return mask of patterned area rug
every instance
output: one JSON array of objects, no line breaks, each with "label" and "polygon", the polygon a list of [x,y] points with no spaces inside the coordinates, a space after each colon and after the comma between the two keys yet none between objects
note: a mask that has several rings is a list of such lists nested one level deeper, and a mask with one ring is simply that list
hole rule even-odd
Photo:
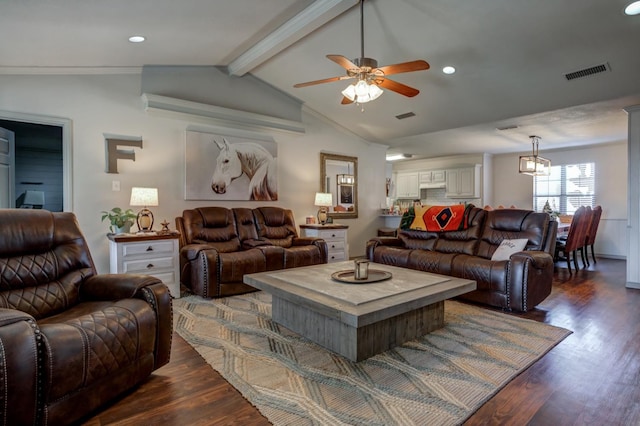
[{"label": "patterned area rug", "polygon": [[236,388],[275,425],[459,425],[511,380],[571,333],[567,330],[451,301],[445,301],[445,327],[394,349],[357,363],[348,360],[327,350],[271,321],[271,296],[261,291],[244,295],[212,300],[206,300],[194,295],[174,300],[174,315],[175,329],[217,371]]}]

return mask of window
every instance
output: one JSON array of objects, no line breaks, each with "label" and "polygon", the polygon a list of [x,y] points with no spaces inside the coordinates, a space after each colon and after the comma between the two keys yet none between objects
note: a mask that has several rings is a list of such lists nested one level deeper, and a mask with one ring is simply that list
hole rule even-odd
[{"label": "window", "polygon": [[533,183],[533,206],[536,211],[543,211],[546,202],[548,201],[552,210],[564,214],[573,214],[580,205],[595,207],[595,163],[584,163],[579,164],[552,166],[551,171],[549,176],[535,176]]}]

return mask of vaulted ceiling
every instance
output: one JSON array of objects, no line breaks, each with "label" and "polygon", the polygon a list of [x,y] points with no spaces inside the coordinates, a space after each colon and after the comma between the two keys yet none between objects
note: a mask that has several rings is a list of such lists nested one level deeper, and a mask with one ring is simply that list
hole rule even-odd
[{"label": "vaulted ceiling", "polygon": [[[640,104],[640,15],[628,16],[622,12],[630,0],[491,0],[475,1],[449,0],[366,0],[364,4],[364,55],[378,60],[380,66],[424,58],[431,66],[430,70],[394,75],[393,79],[421,91],[412,99],[386,90],[379,99],[361,106],[339,104],[348,80],[294,89],[296,83],[343,75],[346,71],[325,57],[331,53],[354,59],[360,56],[360,13],[357,0],[244,0],[222,1],[188,0],[58,0],[54,1],[4,0],[0,6],[0,74],[138,72],[143,65],[212,65],[228,67],[229,73],[240,79],[247,72],[303,102],[306,106],[364,138],[389,145],[389,151],[432,157],[465,153],[523,152],[530,149],[529,134],[541,136],[541,150],[624,140],[628,134],[625,106]],[[569,80],[565,75],[603,64],[603,72]],[[144,43],[130,43],[127,38],[137,33],[148,38]],[[457,68],[452,76],[441,72],[446,64]],[[416,116],[400,120],[396,116],[411,112]]]}]

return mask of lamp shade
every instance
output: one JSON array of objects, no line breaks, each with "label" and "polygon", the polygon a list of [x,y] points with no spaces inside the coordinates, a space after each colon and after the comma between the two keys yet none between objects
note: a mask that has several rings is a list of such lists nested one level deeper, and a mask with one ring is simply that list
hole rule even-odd
[{"label": "lamp shade", "polygon": [[42,208],[45,202],[45,195],[43,191],[26,190],[19,198],[16,203],[16,207],[23,208]]},{"label": "lamp shade", "polygon": [[131,193],[130,204],[132,206],[158,206],[158,192],[157,188],[132,187]]},{"label": "lamp shade", "polygon": [[534,176],[548,176],[550,173],[551,163],[548,159],[535,155],[529,156],[520,156],[519,165],[519,173]]},{"label": "lamp shade", "polygon": [[551,161],[538,155],[539,149],[539,143],[540,137],[535,135],[531,135],[530,138],[532,142],[532,154],[530,155],[519,157],[519,173],[534,176],[548,176],[550,173]]},{"label": "lamp shade", "polygon": [[315,201],[314,205],[320,207],[329,207],[333,205],[332,197],[332,193],[322,193],[318,192],[315,196]]}]

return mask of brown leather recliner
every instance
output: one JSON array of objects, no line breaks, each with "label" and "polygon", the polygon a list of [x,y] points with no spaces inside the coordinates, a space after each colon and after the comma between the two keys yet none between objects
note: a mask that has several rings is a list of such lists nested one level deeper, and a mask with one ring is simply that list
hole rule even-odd
[{"label": "brown leather recliner", "polygon": [[[553,255],[558,224],[550,219],[549,214],[517,209],[498,209],[489,211],[473,207],[468,212],[468,228],[455,231],[433,232],[419,230],[399,230],[398,237],[380,237],[369,240],[366,247],[367,256],[370,261],[473,280],[477,282],[477,289],[457,297],[502,308],[525,312],[539,304],[551,293],[553,277]],[[515,253],[505,260],[492,260],[493,254],[504,239],[526,239],[527,243],[525,251]]]},{"label": "brown leather recliner", "polygon": [[140,275],[98,275],[86,242],[72,213],[53,213],[43,210],[0,209],[0,362],[3,367],[0,371],[0,418],[3,424],[69,424],[77,421],[145,379],[156,369],[169,362],[172,333],[172,303],[168,288],[156,278]]},{"label": "brown leather recliner", "polygon": [[[256,211],[248,208],[203,207],[184,211],[181,217],[176,217],[176,227],[181,234],[180,251],[181,283],[200,296],[207,298],[229,296],[257,290],[243,282],[243,276],[247,274],[281,269],[289,267],[327,263],[327,249],[324,240],[317,238],[297,238],[292,211],[274,207],[268,208],[269,216],[278,223],[277,238],[271,239],[266,238],[267,234],[273,236],[274,232],[266,232],[264,237],[259,234],[260,228],[257,218],[264,224],[264,214],[256,215]],[[285,230],[279,226],[286,222]]]}]

